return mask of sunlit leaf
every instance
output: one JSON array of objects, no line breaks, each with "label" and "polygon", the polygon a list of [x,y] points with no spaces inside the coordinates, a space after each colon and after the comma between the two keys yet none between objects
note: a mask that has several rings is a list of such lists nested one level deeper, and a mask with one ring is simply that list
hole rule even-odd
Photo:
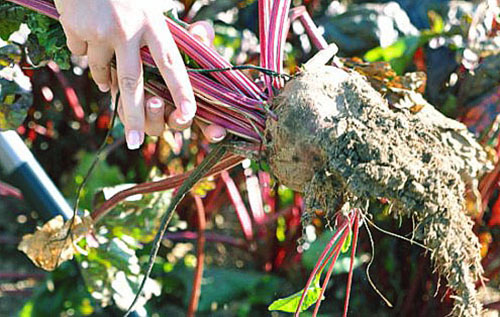
[{"label": "sunlit leaf", "polygon": [[364,57],[367,61],[386,61],[390,62],[392,67],[398,74],[402,74],[406,68],[408,64],[412,61],[413,56],[417,49],[421,44],[420,37],[416,36],[409,36],[400,39],[391,45],[387,47],[378,47],[371,50],[366,53]]},{"label": "sunlit leaf", "polygon": [[[300,302],[302,296],[303,290],[300,291],[285,298],[279,299],[273,302],[268,308],[268,310],[273,311],[281,311],[291,313],[295,313]],[[306,310],[315,303],[317,302],[321,294],[320,279],[321,274],[317,274],[312,284],[308,289],[301,307],[299,311],[302,312]]]},{"label": "sunlit leaf", "polygon": [[[89,233],[93,225],[92,219],[88,216],[81,218],[77,215],[74,221],[69,220],[65,223],[62,216],[57,216],[45,224],[33,234],[28,234],[23,237],[18,249],[26,254],[36,266],[46,270],[51,271],[58,267],[62,263],[73,258],[74,254],[78,251],[76,244],[82,238]],[[69,228],[72,235],[68,236]]]},{"label": "sunlit leaf", "polygon": [[341,249],[342,254],[343,253],[345,253],[350,249],[352,237],[352,231],[350,230],[348,235],[346,239],[345,239]]},{"label": "sunlit leaf", "polygon": [[21,57],[22,53],[21,49],[18,45],[14,44],[8,44],[1,47],[0,48],[0,70],[6,67],[12,66],[13,64],[17,64],[21,61]]},{"label": "sunlit leaf", "polygon": [[214,180],[210,178],[205,178],[193,186],[192,190],[191,190],[193,194],[201,197],[205,197],[208,193],[216,188],[216,184]]},{"label": "sunlit leaf", "polygon": [[29,60],[33,65],[38,66],[44,65],[47,61],[52,60],[56,62],[61,69],[69,69],[71,64],[70,61],[71,55],[66,45],[66,38],[64,32],[60,23],[43,15],[32,12],[27,17],[27,23],[31,33],[26,44],[28,54],[30,58]]},{"label": "sunlit leaf", "polygon": [[[104,306],[109,306],[113,300],[121,309],[126,309],[131,303],[143,277],[139,258],[136,252],[142,249],[143,245],[152,242],[160,224],[161,218],[170,203],[172,191],[132,196],[118,204],[102,219],[98,223],[96,230],[96,237],[99,244],[97,248],[91,248],[87,257],[80,256],[79,260],[82,265],[82,271],[89,293]],[[154,280],[149,278],[139,301],[139,307],[147,302],[153,295],[159,296],[161,289],[160,285]],[[106,199],[118,191],[123,190],[131,185],[121,185],[116,188],[104,188],[103,192]]]},{"label": "sunlit leaf", "polygon": [[431,11],[428,12],[428,16],[430,21],[431,26],[431,30],[436,33],[442,33],[444,30],[445,24],[443,18],[436,12],[431,10]]},{"label": "sunlit leaf", "polygon": [[[102,306],[107,306],[111,304],[112,300],[122,309],[126,309],[133,299],[143,277],[140,273],[141,268],[139,264],[139,260],[135,253],[136,246],[133,239],[123,236],[122,239],[117,238],[113,238],[107,242],[100,244],[98,248],[91,248],[87,258],[80,257],[80,261],[82,265],[82,274],[85,280],[88,290],[92,297],[99,301]],[[154,279],[148,279],[143,292],[139,300],[141,306],[145,304],[153,295],[159,296],[161,292],[161,287]],[[131,245],[126,242],[132,243]]]},{"label": "sunlit leaf", "polygon": [[138,195],[122,202],[115,207],[100,223],[103,227],[110,228],[110,234],[114,237],[118,237],[127,236],[141,243],[148,243],[152,242],[160,224],[161,218],[169,205],[172,195],[172,190],[168,191],[151,194]]}]

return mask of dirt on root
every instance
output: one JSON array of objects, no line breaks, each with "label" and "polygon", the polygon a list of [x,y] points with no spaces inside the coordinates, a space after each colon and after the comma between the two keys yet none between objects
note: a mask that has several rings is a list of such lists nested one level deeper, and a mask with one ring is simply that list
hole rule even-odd
[{"label": "dirt on root", "polygon": [[[472,230],[472,220],[465,214],[464,201],[465,186],[489,169],[486,154],[463,124],[445,117],[424,100],[420,95],[411,91],[399,92],[401,97],[398,103],[392,105],[359,74],[334,67],[324,67],[306,70],[288,83],[283,91],[274,101],[274,110],[279,117],[278,121],[269,120],[266,133],[269,163],[275,176],[286,185],[305,194],[308,209],[319,208],[329,211],[337,211],[345,203],[366,210],[370,200],[381,197],[388,198],[393,205],[394,212],[417,220],[416,235],[431,250],[431,257],[436,271],[447,280],[449,285],[456,293],[453,315],[458,316],[480,316],[482,308],[475,289],[475,283],[482,275],[478,240]],[[415,104],[419,105],[417,112],[413,110]]]}]

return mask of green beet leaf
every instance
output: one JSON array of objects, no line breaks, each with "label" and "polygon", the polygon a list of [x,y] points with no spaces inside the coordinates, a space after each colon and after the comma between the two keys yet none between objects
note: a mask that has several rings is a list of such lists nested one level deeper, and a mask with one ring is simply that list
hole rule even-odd
[{"label": "green beet leaf", "polygon": [[[299,304],[300,300],[302,296],[303,290],[300,291],[285,298],[279,299],[273,302],[268,308],[269,311],[279,311],[291,313],[295,313]],[[302,312],[306,310],[318,301],[321,293],[320,280],[321,273],[316,275],[316,276],[312,284],[308,289],[305,298],[299,311]]]}]

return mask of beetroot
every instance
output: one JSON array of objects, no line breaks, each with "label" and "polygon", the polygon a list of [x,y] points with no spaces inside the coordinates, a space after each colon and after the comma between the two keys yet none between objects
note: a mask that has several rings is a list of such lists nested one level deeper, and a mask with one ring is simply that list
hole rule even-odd
[{"label": "beetroot", "polygon": [[[304,193],[308,211],[318,208],[328,211],[337,211],[345,204],[367,211],[370,200],[382,197],[390,199],[394,215],[410,217],[416,221],[414,236],[431,250],[431,257],[436,271],[448,280],[448,284],[456,293],[454,311],[455,316],[479,316],[482,308],[475,289],[475,282],[481,278],[480,245],[472,230],[472,221],[465,212],[464,195],[466,184],[472,179],[485,172],[489,167],[486,154],[463,125],[442,115],[416,93],[406,92],[395,108],[358,73],[331,66],[305,68],[296,78],[289,82],[279,96],[273,99],[273,109],[280,120],[267,120],[266,139],[270,165],[275,176],[285,185]],[[412,105],[419,103],[423,108],[415,113],[404,107],[405,103]],[[308,221],[306,212],[303,221]]]}]

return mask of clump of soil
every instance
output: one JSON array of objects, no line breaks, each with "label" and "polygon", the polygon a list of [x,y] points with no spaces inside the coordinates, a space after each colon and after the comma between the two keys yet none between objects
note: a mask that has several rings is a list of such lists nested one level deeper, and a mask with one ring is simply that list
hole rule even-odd
[{"label": "clump of soil", "polygon": [[488,169],[487,157],[481,147],[467,131],[465,126],[442,115],[418,95],[410,93],[401,95],[401,105],[420,103],[417,111],[412,107],[394,107],[359,74],[329,66],[303,70],[304,71],[288,83],[283,91],[274,101],[274,110],[279,117],[278,121],[268,120],[266,134],[269,163],[275,176],[286,185],[295,190],[303,192],[309,209],[318,207],[328,211],[336,211],[347,201],[353,206],[365,209],[370,199],[382,197],[389,199],[393,205],[393,212],[417,219],[416,236],[431,250],[431,257],[436,271],[446,278],[450,287],[457,293],[453,313],[457,316],[480,316],[482,306],[478,299],[474,284],[482,275],[479,242],[472,230],[472,220],[465,214],[464,193],[466,184]]}]

